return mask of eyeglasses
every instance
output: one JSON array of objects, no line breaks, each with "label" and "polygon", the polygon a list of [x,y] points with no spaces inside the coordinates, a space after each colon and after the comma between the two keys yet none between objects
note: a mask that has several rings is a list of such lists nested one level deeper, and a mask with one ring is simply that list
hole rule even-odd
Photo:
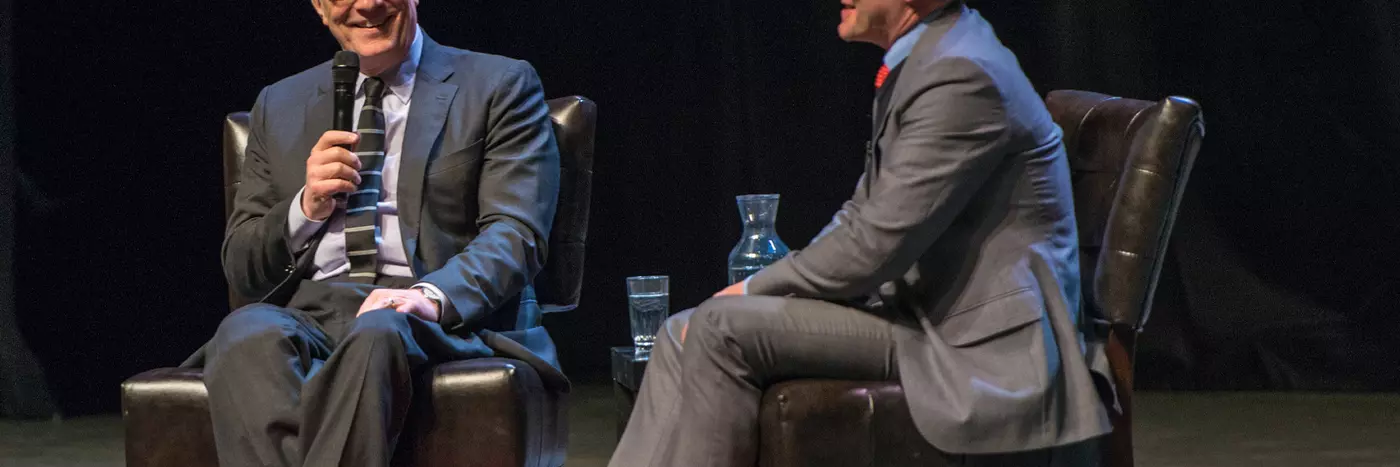
[{"label": "eyeglasses", "polygon": [[[322,2],[330,6],[338,8],[343,8],[352,6],[359,0],[316,0]],[[402,9],[406,6],[401,2],[385,1],[384,3],[392,9]]]}]

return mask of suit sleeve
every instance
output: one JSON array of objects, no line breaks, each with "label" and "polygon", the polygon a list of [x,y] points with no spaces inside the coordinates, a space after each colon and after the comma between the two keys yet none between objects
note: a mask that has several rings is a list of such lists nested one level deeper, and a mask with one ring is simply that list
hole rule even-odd
[{"label": "suit sleeve", "polygon": [[477,222],[480,233],[442,268],[425,275],[421,280],[440,289],[451,304],[439,321],[446,330],[476,322],[520,293],[541,270],[547,257],[547,241],[555,212],[559,185],[560,159],[542,87],[535,69],[521,60],[505,72],[496,86],[489,104],[483,168],[478,183],[479,216]]},{"label": "suit sleeve", "polygon": [[272,168],[263,140],[266,132],[265,110],[268,90],[264,87],[251,111],[249,136],[241,176],[241,183],[235,198],[233,212],[229,220],[222,249],[222,260],[226,278],[237,294],[248,302],[260,300],[288,277],[295,268],[296,256],[291,245],[288,218],[292,198],[278,199],[277,191],[273,185]]},{"label": "suit sleeve", "polygon": [[748,293],[759,295],[790,295],[815,298],[843,298],[869,293],[881,284],[900,277],[943,232],[1007,155],[1005,144],[1008,132],[1001,98],[991,78],[976,63],[965,59],[950,59],[936,64],[938,76],[912,92],[911,104],[900,114],[900,130],[885,154],[865,203],[847,202],[826,232],[801,252],[792,254],[751,276]]},{"label": "suit sleeve", "polygon": [[857,204],[863,202],[865,182],[865,177],[862,177],[858,183],[855,191],[851,199],[844,202],[840,210],[832,216],[831,220],[808,242],[809,245],[813,244],[841,225],[843,217],[848,216],[848,212],[855,210]]}]

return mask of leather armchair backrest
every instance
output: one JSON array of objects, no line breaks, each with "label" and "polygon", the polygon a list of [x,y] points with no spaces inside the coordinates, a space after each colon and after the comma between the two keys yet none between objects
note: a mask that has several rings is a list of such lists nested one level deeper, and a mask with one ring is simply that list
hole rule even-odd
[{"label": "leather armchair backrest", "polygon": [[[234,202],[240,182],[242,168],[248,139],[250,115],[248,111],[229,113],[225,118],[223,126],[222,149],[223,158],[225,219],[229,219],[232,215]],[[240,298],[230,286],[228,292],[230,311],[235,310],[246,303],[245,299]]]},{"label": "leather armchair backrest", "polygon": [[545,313],[568,311],[577,307],[581,296],[583,277],[587,226],[589,222],[596,126],[596,104],[580,95],[548,100],[557,143],[561,157],[561,181],[556,212],[550,237],[548,256],[544,269],[535,279],[536,296]]},{"label": "leather armchair backrest", "polygon": [[1070,163],[1081,250],[1081,272],[1085,283],[1084,296],[1086,305],[1114,326],[1129,326],[1139,331],[1147,320],[1157,278],[1165,258],[1167,243],[1190,171],[1204,135],[1203,114],[1197,102],[1181,97],[1169,97],[1159,102],[1120,98],[1084,91],[1063,90],[1051,92],[1045,101],[1055,121],[1062,129]]},{"label": "leather armchair backrest", "polygon": [[[596,104],[580,95],[548,100],[548,105],[561,158],[561,182],[557,210],[550,235],[548,256],[544,270],[535,278],[536,296],[545,313],[573,310],[578,304],[581,294],[587,226],[589,218],[596,125]],[[249,128],[249,113],[245,111],[228,114],[224,122],[223,145],[225,208],[225,218],[231,216],[245,157]],[[230,293],[231,305],[238,303]]]},{"label": "leather armchair backrest", "polygon": [[225,219],[230,218],[233,212],[234,201],[240,182],[243,163],[245,156],[249,132],[249,112],[243,111],[228,114],[224,122],[222,143],[224,180]]}]

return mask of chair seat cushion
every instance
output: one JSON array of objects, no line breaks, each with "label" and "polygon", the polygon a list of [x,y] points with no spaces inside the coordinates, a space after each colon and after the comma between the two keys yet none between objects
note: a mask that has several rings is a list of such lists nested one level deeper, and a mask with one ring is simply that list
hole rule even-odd
[{"label": "chair seat cushion", "polygon": [[911,417],[902,387],[895,381],[852,381],[805,379],[785,382],[770,387],[764,394],[760,411],[760,465],[764,467],[865,466],[945,466],[943,455],[926,441],[917,430]]},{"label": "chair seat cushion", "polygon": [[[566,395],[546,390],[536,372],[522,361],[500,358],[485,358],[439,364],[426,373],[417,390],[405,432],[400,441],[404,448],[396,455],[395,464],[422,466],[456,466],[471,458],[473,465],[511,467],[556,467],[562,464],[567,438]],[[218,466],[202,373],[199,369],[162,368],[141,373],[123,383],[123,414],[126,432],[126,454],[128,467]]]},{"label": "chair seat cushion", "polygon": [[162,368],[142,373],[127,380],[122,386],[122,404],[125,433],[126,464],[131,467],[200,466],[217,467],[217,461],[208,406],[207,393],[202,378],[202,371],[197,369]]}]

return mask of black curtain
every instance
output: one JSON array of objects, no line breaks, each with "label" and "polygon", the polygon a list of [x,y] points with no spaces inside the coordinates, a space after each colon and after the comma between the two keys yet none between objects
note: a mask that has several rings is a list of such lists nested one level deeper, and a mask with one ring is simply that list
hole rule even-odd
[{"label": "black curtain", "polygon": [[55,410],[47,388],[43,372],[18,329],[15,302],[15,275],[14,260],[17,183],[19,179],[15,172],[14,113],[12,79],[13,9],[11,0],[0,0],[0,417],[40,417],[52,415]]},{"label": "black curtain", "polygon": [[[1173,94],[1196,98],[1206,108],[1207,138],[1188,192],[1142,349],[1140,378],[1148,388],[1394,389],[1397,322],[1397,163],[1400,93],[1394,6],[1380,0],[1333,3],[1296,1],[1261,2],[1056,0],[1041,2],[976,1],[1041,90],[1073,88],[1154,100]],[[260,87],[329,58],[336,47],[306,2],[159,2],[101,10],[70,1],[15,4],[14,60],[18,162],[27,177],[16,258],[19,328],[31,343],[63,408],[72,413],[115,409],[119,381],[144,369],[175,364],[204,341],[227,311],[218,255],[223,226],[218,122],[226,112],[248,108]],[[854,188],[868,131],[872,80],[881,52],[871,46],[845,44],[834,36],[840,2],[781,3],[719,0],[708,2],[422,2],[422,27],[441,43],[527,59],[538,68],[550,96],[581,94],[599,103],[598,155],[583,306],[571,313],[547,317],[567,370],[579,380],[606,377],[607,347],[629,343],[622,278],[635,274],[671,274],[673,309],[693,306],[724,285],[724,260],[740,231],[733,196],[746,193],[782,193],[778,232],[793,247],[803,247]]]}]

